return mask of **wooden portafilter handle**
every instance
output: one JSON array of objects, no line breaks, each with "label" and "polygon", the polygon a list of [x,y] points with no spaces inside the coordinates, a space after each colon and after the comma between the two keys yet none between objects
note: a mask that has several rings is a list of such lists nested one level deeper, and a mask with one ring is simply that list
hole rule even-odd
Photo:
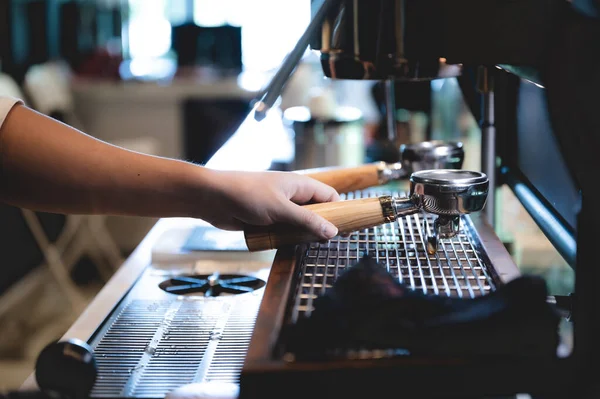
[{"label": "wooden portafilter handle", "polygon": [[[318,214],[336,226],[340,234],[347,233],[368,228],[396,220],[395,210],[392,198],[388,196],[305,205],[305,207]],[[253,226],[246,229],[244,233],[247,246],[250,251],[258,251],[274,249],[297,244],[322,240],[321,238],[303,228],[287,224],[277,224],[269,226]]]},{"label": "wooden portafilter handle", "polygon": [[401,169],[401,164],[388,164],[382,162],[378,163],[368,164],[355,167],[350,167],[346,168],[340,167],[332,167],[301,170],[295,172],[305,175],[322,182],[332,187],[339,193],[347,193],[385,184],[391,180],[397,179],[405,175],[405,171]]},{"label": "wooden portafilter handle", "polygon": [[364,189],[379,185],[379,166],[376,164],[372,164],[349,168],[329,168],[320,170],[306,171],[310,173],[298,172],[322,182],[332,187],[339,193],[346,193]]}]

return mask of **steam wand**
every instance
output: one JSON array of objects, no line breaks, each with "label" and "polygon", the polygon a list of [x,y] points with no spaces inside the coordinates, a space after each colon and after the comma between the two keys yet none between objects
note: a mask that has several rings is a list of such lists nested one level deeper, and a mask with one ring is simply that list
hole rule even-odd
[{"label": "steam wand", "polygon": [[320,7],[307,28],[292,50],[288,55],[266,88],[258,95],[255,105],[255,119],[260,122],[265,118],[267,113],[272,107],[279,96],[288,80],[300,61],[312,37],[317,31],[329,13],[341,0],[325,0]]}]

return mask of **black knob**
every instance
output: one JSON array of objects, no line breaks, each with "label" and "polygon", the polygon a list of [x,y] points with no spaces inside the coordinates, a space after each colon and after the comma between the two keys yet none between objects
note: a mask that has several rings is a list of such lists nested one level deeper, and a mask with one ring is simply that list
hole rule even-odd
[{"label": "black knob", "polygon": [[36,369],[35,374],[38,385],[42,391],[63,397],[76,399],[88,397],[94,385],[97,375],[97,366],[91,348],[85,342],[74,339],[53,343],[44,348],[38,357],[36,364]]},{"label": "black knob", "polygon": [[56,399],[56,397],[51,396],[43,392],[39,391],[12,391],[4,393],[0,393],[0,399]]}]

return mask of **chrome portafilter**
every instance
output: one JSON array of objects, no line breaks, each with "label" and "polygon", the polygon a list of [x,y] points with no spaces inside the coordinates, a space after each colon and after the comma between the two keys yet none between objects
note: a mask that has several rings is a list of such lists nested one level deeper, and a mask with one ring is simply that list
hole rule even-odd
[{"label": "chrome portafilter", "polygon": [[433,254],[437,251],[439,240],[445,238],[451,238],[458,234],[460,226],[460,215],[481,211],[486,204],[489,185],[488,179],[485,174],[473,171],[441,169],[442,170],[426,170],[413,173],[410,178],[411,184],[409,197],[411,202],[417,202],[422,211],[437,215],[431,233],[427,233],[427,252]]},{"label": "chrome portafilter", "polygon": [[403,145],[400,149],[400,162],[394,163],[379,162],[350,168],[334,167],[300,170],[296,172],[320,181],[332,187],[341,193],[346,193],[365,189],[370,187],[387,184],[394,181],[407,180],[414,172],[433,169],[461,169],[464,158],[463,144],[460,142],[427,141]]},{"label": "chrome portafilter", "polygon": [[426,170],[441,169],[449,169],[453,170],[462,168],[465,155],[462,142],[449,142],[437,140],[407,144],[403,144],[400,148],[400,163],[389,164],[380,163],[380,172],[386,182],[388,181],[405,179],[411,176],[415,172]]},{"label": "chrome portafilter", "polygon": [[465,154],[462,142],[443,141],[439,140],[433,140],[401,145],[400,152],[401,164],[408,176],[413,173],[418,171],[436,169],[461,169],[463,164]]},{"label": "chrome portafilter", "polygon": [[438,140],[433,140],[401,145],[400,150],[400,162],[392,164],[379,163],[380,169],[380,173],[385,176],[384,180],[386,181],[405,179],[409,177],[415,172],[426,170],[439,169],[461,169],[462,167],[465,155],[462,142],[449,142]]},{"label": "chrome portafilter", "polygon": [[[386,195],[382,196],[307,205],[303,206],[326,219],[337,227],[339,234],[345,234],[396,221],[398,218],[421,212],[427,212],[437,215],[433,228],[433,232],[427,235],[427,251],[435,254],[440,238],[451,238],[459,232],[461,215],[482,210],[486,202],[488,191],[488,179],[485,174],[471,171],[450,169],[440,170],[426,170],[413,173],[410,178],[410,191],[408,196],[403,198]],[[300,227],[287,224],[278,224],[269,226],[249,226],[244,231],[247,246],[250,251],[266,250],[320,240],[314,233]]]}]

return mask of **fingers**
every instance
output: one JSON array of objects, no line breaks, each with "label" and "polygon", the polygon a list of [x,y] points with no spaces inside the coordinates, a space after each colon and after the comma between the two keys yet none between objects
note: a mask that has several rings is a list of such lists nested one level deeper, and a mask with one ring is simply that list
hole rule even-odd
[{"label": "fingers", "polygon": [[289,205],[285,206],[282,213],[276,216],[279,222],[290,223],[306,228],[322,240],[328,240],[336,236],[338,232],[337,227],[319,215],[303,207],[288,201]]},{"label": "fingers", "polygon": [[302,176],[298,183],[298,186],[290,199],[294,202],[302,204],[310,201],[319,202],[331,202],[340,200],[340,196],[335,189],[325,184],[314,179]]}]

